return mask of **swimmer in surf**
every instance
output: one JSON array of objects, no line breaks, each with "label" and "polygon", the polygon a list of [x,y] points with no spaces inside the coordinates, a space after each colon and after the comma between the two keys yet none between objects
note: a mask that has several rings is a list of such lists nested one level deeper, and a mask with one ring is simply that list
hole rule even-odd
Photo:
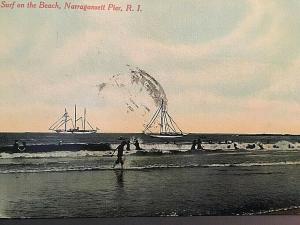
[{"label": "swimmer in surf", "polygon": [[113,167],[114,169],[116,165],[120,163],[121,165],[122,170],[123,168],[124,161],[123,156],[123,154],[124,148],[127,143],[126,141],[122,141],[120,145],[115,149],[112,155],[113,156],[116,150],[118,151],[117,155],[117,159],[114,164]]}]

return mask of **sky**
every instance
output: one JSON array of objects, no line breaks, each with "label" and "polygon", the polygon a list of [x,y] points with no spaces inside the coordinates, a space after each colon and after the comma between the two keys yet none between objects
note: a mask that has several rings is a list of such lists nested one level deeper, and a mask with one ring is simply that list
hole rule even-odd
[{"label": "sky", "polygon": [[[165,0],[143,1],[139,0],[123,1],[87,1],[71,1],[80,4],[107,4],[112,2],[123,7],[129,2],[133,5],[141,4],[142,12],[98,12],[72,10],[18,9],[13,10],[0,8],[0,132],[21,132],[26,131],[47,132],[49,127],[64,111],[65,106],[71,111],[75,103],[80,108],[87,107],[89,120],[104,132],[142,132],[145,121],[133,113],[127,113],[116,104],[120,92],[111,93],[112,105],[109,100],[99,96],[97,84],[107,81],[112,75],[120,73],[127,64],[141,68],[153,76],[162,86],[168,98],[168,111],[184,132],[217,133],[265,133],[300,134],[300,77],[298,73],[300,69],[300,1],[296,0],[187,0],[183,1]],[[152,107],[147,121],[156,109]]]}]

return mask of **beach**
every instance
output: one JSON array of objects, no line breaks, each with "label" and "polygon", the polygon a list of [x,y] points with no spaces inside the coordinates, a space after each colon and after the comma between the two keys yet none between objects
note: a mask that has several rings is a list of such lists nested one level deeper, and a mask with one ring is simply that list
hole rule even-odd
[{"label": "beach", "polygon": [[[116,159],[116,155],[110,156],[111,151],[92,151],[33,153],[0,153],[0,178],[1,182],[0,191],[0,218],[56,218],[93,217],[172,216],[207,216],[250,215],[281,215],[286,214],[295,215],[299,214],[300,198],[299,194],[300,176],[299,170],[300,162],[300,152],[298,148],[297,136],[281,136],[193,135],[185,137],[179,141],[166,143],[159,140],[135,134],[134,138],[140,140],[141,147],[147,149],[141,152],[135,151],[133,144],[130,151],[125,153],[125,160],[124,169],[120,170],[120,164],[114,170],[112,166]],[[2,134],[1,139],[9,143],[18,138],[33,142],[54,143],[59,137],[65,142],[91,142],[102,141],[111,143],[113,148],[120,143],[120,134],[98,134],[90,137],[73,135],[59,136],[55,134]],[[204,147],[210,147],[216,150],[207,150],[189,151],[192,140],[198,137],[202,137]],[[253,149],[235,150],[231,147],[236,140],[239,146],[247,146],[252,143],[263,143],[266,149]],[[134,134],[123,134],[122,138],[130,138]],[[209,144],[209,140],[218,140],[218,144]],[[271,150],[274,145],[279,146]],[[295,148],[288,148],[291,144]],[[225,149],[218,149],[223,145]]]}]

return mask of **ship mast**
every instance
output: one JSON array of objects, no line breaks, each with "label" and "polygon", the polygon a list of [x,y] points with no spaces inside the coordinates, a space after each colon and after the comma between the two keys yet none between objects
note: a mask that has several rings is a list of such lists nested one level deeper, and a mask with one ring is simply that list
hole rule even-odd
[{"label": "ship mast", "polygon": [[76,124],[77,120],[76,115],[76,104],[75,105],[74,115],[75,114],[74,116],[75,120],[75,127],[73,128],[77,129],[77,125]]},{"label": "ship mast", "polygon": [[66,132],[67,128],[67,112],[65,107],[65,115],[64,120],[65,118],[64,125],[64,129]]},{"label": "ship mast", "polygon": [[[49,130],[52,130],[57,132],[58,133],[62,132],[79,133],[96,133],[98,129],[99,128],[94,129],[87,119],[87,115],[86,108],[84,108],[84,115],[82,116],[77,117],[77,107],[75,103],[74,108],[74,121],[69,115],[65,107],[65,111],[64,114],[54,123],[50,126]],[[68,122],[71,121],[72,128],[68,128]],[[79,121],[79,127],[77,122],[77,121]],[[88,126],[89,128],[86,127]]]},{"label": "ship mast", "polygon": [[86,122],[86,108],[84,108],[84,125],[83,128],[85,132]]},{"label": "ship mast", "polygon": [[162,99],[161,110],[161,116],[160,121],[161,119],[160,124],[160,133],[163,133],[163,110],[164,112],[163,107],[163,101]]},{"label": "ship mast", "polygon": [[176,123],[172,118],[167,111],[166,105],[165,104],[163,99],[160,106],[153,116],[150,121],[146,126],[144,130],[144,132],[145,134],[148,130],[152,135],[152,131],[150,129],[155,122],[158,117],[160,117],[159,123],[160,133],[162,135],[166,135],[164,134],[170,135],[174,134],[178,135],[178,134],[182,135],[183,133]]},{"label": "ship mast", "polygon": [[167,123],[166,112],[167,114],[166,108],[164,104],[164,100],[162,98],[161,109],[161,120],[160,129],[160,133],[166,133],[167,131]]}]

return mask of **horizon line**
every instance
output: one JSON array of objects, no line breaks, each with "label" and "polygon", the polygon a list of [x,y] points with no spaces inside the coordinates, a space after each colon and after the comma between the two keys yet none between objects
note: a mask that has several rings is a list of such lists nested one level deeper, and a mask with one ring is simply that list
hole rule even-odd
[{"label": "horizon line", "polygon": [[[300,132],[299,134],[281,133],[233,133],[227,132],[229,133],[224,132],[220,133],[216,132],[217,133],[209,132],[189,132],[188,135],[252,135],[271,136],[300,136]],[[37,133],[54,134],[58,134],[60,133],[41,131],[0,131],[0,134],[5,133],[9,134],[10,133]],[[96,134],[145,134],[142,132],[101,132],[97,133],[94,133],[91,135]],[[72,134],[74,133],[69,133],[66,135]],[[74,134],[77,135],[82,135],[80,134]]]}]

